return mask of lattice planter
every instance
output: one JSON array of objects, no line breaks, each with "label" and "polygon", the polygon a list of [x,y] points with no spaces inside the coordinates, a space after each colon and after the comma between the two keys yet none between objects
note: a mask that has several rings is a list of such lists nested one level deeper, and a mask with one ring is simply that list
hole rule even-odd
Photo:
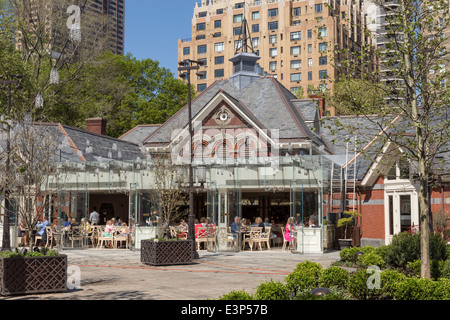
[{"label": "lattice planter", "polygon": [[0,257],[0,295],[6,296],[13,295],[38,294],[47,293],[62,292],[67,290],[67,255],[59,255],[57,256],[50,256],[28,257],[23,258],[19,257],[11,258],[6,258]]},{"label": "lattice planter", "polygon": [[145,264],[156,266],[189,264],[193,263],[193,249],[192,242],[188,240],[168,241],[160,241],[156,242],[152,240],[141,240],[141,262]]}]

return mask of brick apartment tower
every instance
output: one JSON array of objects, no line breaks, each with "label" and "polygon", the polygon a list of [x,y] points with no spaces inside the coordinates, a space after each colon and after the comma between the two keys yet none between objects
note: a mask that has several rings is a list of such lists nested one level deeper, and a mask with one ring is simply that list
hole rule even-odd
[{"label": "brick apartment tower", "polygon": [[199,93],[216,80],[223,78],[229,78],[232,74],[232,64],[228,62],[241,44],[239,40],[242,30],[242,19],[247,19],[255,53],[262,58],[259,63],[264,73],[277,78],[279,82],[292,91],[297,93],[299,88],[305,95],[325,86],[331,89],[331,82],[323,79],[335,80],[339,73],[332,64],[334,49],[336,45],[343,49],[357,50],[371,38],[365,37],[363,31],[365,20],[362,0],[245,0],[216,0],[212,1],[202,0],[200,5],[196,3],[192,23],[192,39],[178,41],[178,61],[187,59],[202,60],[206,64],[200,71],[207,71],[204,77],[193,77],[192,82]]},{"label": "brick apartment tower", "polygon": [[[20,12],[28,23],[36,25],[33,28],[44,28],[47,35],[56,38],[52,41],[52,51],[59,52],[59,46],[64,46],[66,42],[67,33],[67,19],[71,15],[67,13],[67,8],[71,5],[76,5],[80,7],[82,11],[81,20],[82,36],[86,43],[93,46],[98,46],[100,43],[94,43],[92,39],[92,35],[103,40],[101,45],[105,50],[109,50],[116,54],[124,54],[125,20],[125,0],[24,0],[20,4]],[[21,49],[23,40],[22,33],[18,29],[17,48]],[[57,37],[63,37],[61,40]]]}]

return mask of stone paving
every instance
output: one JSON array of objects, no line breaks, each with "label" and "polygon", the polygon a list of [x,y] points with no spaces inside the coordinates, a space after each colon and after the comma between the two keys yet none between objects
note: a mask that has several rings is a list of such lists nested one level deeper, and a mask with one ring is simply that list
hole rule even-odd
[{"label": "stone paving", "polygon": [[[277,249],[270,251],[245,251],[236,253],[226,252],[215,253],[203,251],[199,251],[199,258],[193,264],[187,265],[157,267],[145,265],[140,262],[140,253],[127,250],[99,249],[90,249],[86,250],[65,250],[60,252],[68,256],[69,270],[79,270],[79,287],[63,293],[9,297],[0,297],[0,300],[171,300],[197,300],[216,299],[232,290],[244,290],[252,293],[261,282],[270,280],[281,281],[302,261],[318,262],[325,268],[335,261],[339,259],[339,251],[310,255],[295,254]],[[76,279],[76,274],[69,274],[69,279]]]}]

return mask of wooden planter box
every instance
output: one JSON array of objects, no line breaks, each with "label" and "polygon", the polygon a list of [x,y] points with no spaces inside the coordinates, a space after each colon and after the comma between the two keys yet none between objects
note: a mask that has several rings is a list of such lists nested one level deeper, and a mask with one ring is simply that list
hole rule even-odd
[{"label": "wooden planter box", "polygon": [[156,242],[149,240],[141,240],[141,262],[145,264],[156,266],[189,264],[193,263],[193,249],[192,242],[188,240],[170,241],[162,241]]},{"label": "wooden planter box", "polygon": [[[354,226],[350,225],[347,229],[347,239],[351,239],[351,247],[360,246],[361,232],[360,233],[361,229],[359,226]],[[335,239],[335,249],[339,250],[342,249],[339,244],[339,239],[345,239],[345,227],[338,227],[340,228],[336,228]]]},{"label": "wooden planter box", "polygon": [[4,258],[0,257],[0,295],[6,296],[13,295],[36,294],[62,292],[67,290],[67,255],[60,255],[58,256],[28,257],[24,258]]}]

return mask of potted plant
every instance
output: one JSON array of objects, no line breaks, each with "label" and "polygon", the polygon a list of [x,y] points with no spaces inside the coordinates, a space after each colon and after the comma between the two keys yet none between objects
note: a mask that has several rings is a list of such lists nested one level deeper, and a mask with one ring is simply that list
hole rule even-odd
[{"label": "potted plant", "polygon": [[55,250],[41,249],[43,250],[28,251],[25,247],[21,250],[5,251],[0,252],[0,295],[7,296],[29,294],[38,294],[58,292],[63,292],[67,290],[67,256],[60,254]]},{"label": "potted plant", "polygon": [[355,218],[360,216],[359,212],[353,211],[344,211],[343,213],[345,216],[338,220],[337,228],[344,228],[344,238],[342,238],[338,239],[340,248],[345,249],[351,247],[352,239],[353,238],[347,238],[347,234],[348,226],[353,224],[355,220]]},{"label": "potted plant", "polygon": [[164,238],[157,238],[155,239],[141,240],[141,262],[145,264],[156,266],[189,264],[193,263],[193,243],[192,241],[175,238],[168,239]]},{"label": "potted plant", "polygon": [[141,240],[141,263],[158,266],[163,265],[170,265],[189,264],[193,262],[194,252],[194,241],[177,237],[177,230],[173,227],[185,215],[180,206],[186,203],[189,193],[186,188],[187,174],[187,167],[173,162],[170,156],[156,155],[152,159],[153,164],[154,184],[150,197],[151,201],[156,204],[159,209],[159,228],[157,229],[155,239]]}]

